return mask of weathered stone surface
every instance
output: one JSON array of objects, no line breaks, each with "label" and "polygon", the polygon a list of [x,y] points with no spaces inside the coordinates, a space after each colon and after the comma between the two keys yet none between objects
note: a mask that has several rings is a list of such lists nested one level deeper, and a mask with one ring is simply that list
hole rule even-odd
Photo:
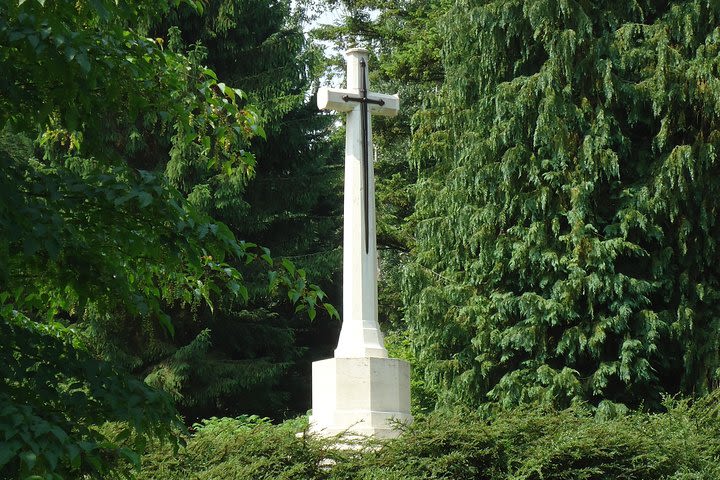
[{"label": "weathered stone surface", "polygon": [[310,418],[311,431],[330,436],[345,432],[354,434],[387,437],[395,436],[397,432],[393,427],[394,421],[411,422],[410,408],[410,367],[408,363],[398,358],[335,358],[314,362],[312,367],[313,385],[313,413]]}]

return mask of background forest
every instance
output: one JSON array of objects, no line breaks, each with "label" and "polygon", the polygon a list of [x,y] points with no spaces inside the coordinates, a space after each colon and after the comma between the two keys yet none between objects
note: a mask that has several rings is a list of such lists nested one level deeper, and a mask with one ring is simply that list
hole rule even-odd
[{"label": "background forest", "polygon": [[[284,0],[92,0],[0,0],[0,478],[259,478],[718,479],[719,473],[720,292],[718,288],[720,93],[720,4],[710,0],[627,1],[539,0],[321,0],[294,3]],[[398,118],[374,120],[380,266],[380,318],[390,353],[413,364],[412,393],[416,422],[400,439],[340,453],[322,439],[294,435],[306,427],[311,361],[332,356],[341,322],[342,127],[334,116],[316,111],[314,94],[344,63],[340,52],[353,45],[370,48],[372,89],[399,93],[403,107]],[[310,21],[322,11],[342,11],[335,25],[317,25]]]}]

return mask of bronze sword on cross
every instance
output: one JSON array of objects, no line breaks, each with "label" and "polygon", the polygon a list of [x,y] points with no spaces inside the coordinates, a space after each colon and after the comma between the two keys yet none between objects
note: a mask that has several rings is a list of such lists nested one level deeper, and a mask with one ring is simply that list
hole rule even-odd
[{"label": "bronze sword on cross", "polygon": [[385,106],[385,102],[382,98],[376,99],[371,99],[368,97],[367,80],[367,66],[364,58],[360,58],[360,64],[362,81],[360,91],[360,97],[353,97],[347,94],[341,98],[346,102],[360,102],[361,110],[362,152],[363,167],[364,177],[363,175],[364,205],[365,247],[366,253],[369,253],[369,187],[369,156],[368,113],[368,104],[373,104],[381,106]]},{"label": "bronze sword on cross", "polygon": [[[318,92],[318,106],[325,110],[334,110],[342,112],[351,112],[354,108],[353,103],[360,105],[360,121],[362,144],[362,164],[363,174],[362,189],[364,193],[363,206],[364,239],[365,253],[369,253],[370,217],[370,206],[369,197],[371,193],[369,176],[370,168],[370,155],[369,150],[371,142],[369,125],[370,121],[370,114],[385,116],[395,116],[399,110],[399,99],[397,95],[391,95],[372,93],[368,91],[368,72],[367,63],[364,57],[360,56],[356,66],[360,66],[357,72],[353,72],[353,65],[348,64],[348,89],[321,88]],[[348,124],[347,128],[352,128],[353,125]],[[340,104],[340,99],[345,105]]]}]

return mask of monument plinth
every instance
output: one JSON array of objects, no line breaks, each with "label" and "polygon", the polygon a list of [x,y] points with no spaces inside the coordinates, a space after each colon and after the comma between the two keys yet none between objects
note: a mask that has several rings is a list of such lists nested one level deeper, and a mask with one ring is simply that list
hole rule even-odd
[{"label": "monument plinth", "polygon": [[391,420],[410,422],[410,365],[402,360],[388,358],[377,317],[377,260],[373,166],[370,156],[372,149],[371,115],[395,116],[399,109],[399,96],[373,93],[368,92],[368,52],[364,49],[347,50],[347,89],[321,88],[317,96],[319,109],[347,112],[344,201],[343,273],[343,323],[334,358],[315,362],[312,366],[312,414],[310,418],[311,431],[330,436],[343,432],[382,437],[396,436]]}]

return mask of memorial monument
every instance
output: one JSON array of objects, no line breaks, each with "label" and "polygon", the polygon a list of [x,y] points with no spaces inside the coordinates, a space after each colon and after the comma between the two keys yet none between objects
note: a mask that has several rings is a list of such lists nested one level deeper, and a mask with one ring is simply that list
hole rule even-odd
[{"label": "memorial monument", "polygon": [[312,414],[310,418],[310,431],[329,436],[344,432],[381,437],[396,436],[398,432],[393,427],[393,421],[410,422],[410,365],[402,360],[389,358],[378,322],[377,284],[378,264],[377,259],[373,163],[371,158],[372,146],[371,115],[395,116],[399,109],[399,96],[374,93],[368,91],[368,50],[355,48],[347,51],[347,89],[321,88],[317,95],[318,108],[347,113],[344,198],[343,279],[343,322],[338,344],[333,358],[315,362],[312,366]]}]

